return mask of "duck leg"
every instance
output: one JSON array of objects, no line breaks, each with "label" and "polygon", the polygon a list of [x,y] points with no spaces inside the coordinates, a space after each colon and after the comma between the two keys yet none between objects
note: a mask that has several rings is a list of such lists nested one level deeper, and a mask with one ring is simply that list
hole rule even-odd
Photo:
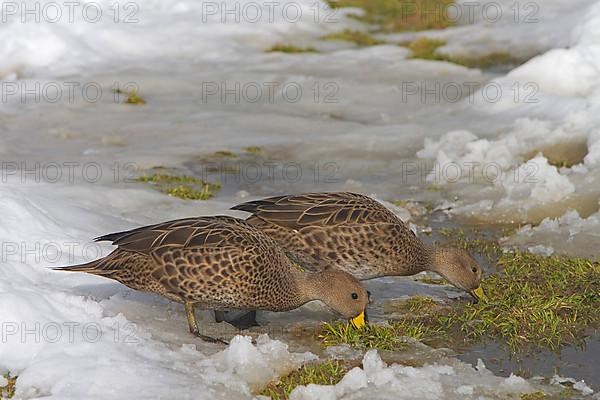
[{"label": "duck leg", "polygon": [[[225,311],[215,311],[215,319],[217,323],[225,321],[232,325],[239,330],[245,330],[255,326],[260,326],[256,320],[256,310],[250,311],[235,312]],[[229,315],[233,313],[233,316]]]},{"label": "duck leg", "polygon": [[225,321],[225,311],[218,311],[216,310],[214,311],[215,315],[215,321],[218,323]]},{"label": "duck leg", "polygon": [[196,320],[195,315],[195,311],[194,304],[189,302],[185,302],[184,304],[187,318],[188,322],[189,329],[191,333],[205,341],[213,343],[222,343],[228,345],[229,343],[222,339],[214,338],[205,335],[201,333]]},{"label": "duck leg", "polygon": [[256,310],[252,310],[230,321],[230,324],[241,330],[247,329],[256,326],[260,326],[256,320],[256,314],[257,314]]}]

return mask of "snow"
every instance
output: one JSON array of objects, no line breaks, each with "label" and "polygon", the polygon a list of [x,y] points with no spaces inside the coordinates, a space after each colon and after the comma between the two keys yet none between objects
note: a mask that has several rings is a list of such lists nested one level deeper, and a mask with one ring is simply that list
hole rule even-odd
[{"label": "snow", "polygon": [[[535,387],[522,378],[512,375],[507,378],[496,377],[492,374],[481,364],[476,368],[459,362],[453,362],[447,365],[431,364],[418,368],[396,364],[388,365],[383,361],[376,350],[368,350],[362,360],[363,368],[357,367],[348,372],[346,376],[337,384],[333,386],[321,386],[312,384],[298,387],[291,392],[290,400],[346,399],[370,398],[387,399],[478,399],[493,391],[500,396],[518,395],[535,391]],[[469,382],[469,385],[461,384],[461,382]]]},{"label": "snow", "polygon": [[[441,166],[458,165],[461,172],[458,182],[445,176],[440,177],[430,172],[426,180],[446,187],[452,186],[452,194],[462,199],[453,205],[453,212],[485,219],[491,221],[508,221],[537,224],[544,219],[540,226],[532,229],[537,233],[549,232],[548,222],[544,218],[560,221],[561,238],[530,234],[529,240],[539,246],[540,241],[558,251],[566,251],[571,254],[589,254],[586,243],[592,240],[597,244],[598,236],[590,233],[598,220],[598,189],[600,149],[598,127],[600,120],[599,104],[600,82],[600,3],[588,5],[580,22],[564,32],[563,39],[568,38],[568,47],[551,49],[533,58],[524,64],[493,80],[505,94],[498,102],[484,101],[481,96],[474,96],[475,101],[471,103],[463,102],[464,107],[481,112],[482,119],[501,117],[512,122],[507,126],[480,132],[464,129],[448,131],[438,137],[425,138],[423,148],[415,153],[422,159],[432,161]],[[564,155],[572,155],[575,148],[582,147],[577,143],[587,144],[587,151],[570,167],[557,167],[551,162],[559,162]],[[525,102],[523,95],[532,95],[532,102]],[[579,213],[580,219],[569,218],[573,212]],[[515,238],[513,242],[523,244],[522,238]],[[527,84],[533,85],[531,91],[524,90]],[[479,189],[480,195],[473,194],[473,188]],[[515,98],[515,84],[520,98]],[[563,242],[568,234],[568,246]]]},{"label": "snow", "polygon": [[[408,59],[409,51],[393,44],[354,50],[343,44],[327,44],[330,53],[288,56],[263,52],[275,43],[320,44],[319,36],[358,24],[340,14],[338,23],[315,22],[311,0],[292,1],[303,9],[301,21],[290,23],[277,11],[272,21],[221,21],[221,15],[208,13],[201,2],[145,0],[139,3],[138,24],[115,23],[110,12],[114,1],[98,0],[106,18],[90,24],[78,13],[73,21],[22,23],[17,14],[0,23],[0,84],[98,83],[107,94],[114,83],[136,82],[148,104],[140,108],[112,102],[112,93],[96,104],[83,100],[79,91],[74,102],[24,101],[15,95],[0,105],[2,180],[0,187],[2,266],[0,270],[0,314],[3,320],[0,348],[0,371],[18,375],[16,398],[94,399],[169,398],[246,399],[263,384],[315,358],[313,354],[291,351],[283,341],[261,337],[256,344],[238,335],[227,348],[202,342],[189,335],[181,306],[151,295],[139,294],[103,278],[50,271],[49,267],[71,264],[95,258],[111,250],[90,241],[101,234],[183,216],[224,213],[243,198],[282,192],[343,189],[372,193],[389,200],[435,195],[425,190],[433,182],[445,187],[439,196],[458,213],[482,215],[494,221],[505,215],[535,224],[520,230],[511,240],[547,252],[553,251],[596,256],[599,241],[598,182],[600,175],[600,2],[545,0],[536,24],[486,23],[482,19],[438,33],[421,33],[449,40],[445,52],[513,51],[517,55],[539,55],[515,70],[497,75],[456,65]],[[491,393],[493,397],[533,390],[533,384],[518,377],[495,377],[481,361],[475,368],[450,357],[416,367],[384,363],[374,350],[364,354],[363,367],[352,369],[338,385],[299,387],[292,398],[479,398]],[[115,161],[121,173],[128,162],[140,170],[159,165],[186,167],[218,149],[238,150],[247,145],[276,147],[275,161],[289,158],[301,164],[308,182],[244,182],[209,201],[190,203],[165,196],[144,186],[113,178]],[[203,83],[298,82],[306,95],[297,104],[284,101],[280,92],[273,101],[224,103],[218,95],[203,103],[200,90]],[[424,103],[420,95],[405,97],[403,84],[426,83],[486,82],[492,79],[508,94],[494,104],[475,96],[475,101]],[[64,176],[55,183],[19,173],[6,173],[15,161],[26,168],[56,162],[99,163],[103,179],[92,184],[78,170],[74,181]],[[405,161],[414,159],[441,164],[457,163],[463,174],[458,186],[425,173],[408,182],[399,176]],[[587,143],[587,154],[573,168],[556,168],[541,149],[575,141]],[[268,321],[314,323],[330,314],[314,305],[282,316],[266,315]],[[420,292],[410,280],[375,281],[381,298]],[[536,183],[513,179],[515,172],[527,173],[527,161],[537,165]],[[328,349],[327,354],[355,359],[361,356],[359,349]],[[335,182],[324,180],[323,162],[333,162],[338,169]],[[537,83],[536,103],[523,103],[526,83]],[[324,84],[337,84],[336,102],[323,103]],[[486,162],[499,164],[501,175],[481,176]],[[515,102],[510,87],[519,82],[521,101]],[[469,163],[479,163],[473,183],[469,181]],[[403,219],[411,219],[410,209],[394,208]],[[317,161],[322,173],[317,183],[311,178]],[[317,83],[322,97],[315,101],[310,86]],[[498,2],[506,11],[514,0]],[[32,0],[18,5],[51,4]]]},{"label": "snow", "polygon": [[562,385],[572,385],[572,388],[582,393],[582,395],[587,396],[593,394],[594,392],[583,380],[579,381],[569,377],[564,377],[556,375],[551,379],[551,384]]},{"label": "snow", "polygon": [[[555,252],[563,254],[573,254],[580,257],[584,257],[595,258],[597,251],[598,229],[600,226],[600,214],[596,213],[592,214],[586,218],[582,218],[577,211],[571,210],[556,218],[547,217],[540,222],[538,226],[526,225],[520,228],[506,243],[522,245],[542,254],[552,254]],[[551,246],[539,243],[552,243]]]}]

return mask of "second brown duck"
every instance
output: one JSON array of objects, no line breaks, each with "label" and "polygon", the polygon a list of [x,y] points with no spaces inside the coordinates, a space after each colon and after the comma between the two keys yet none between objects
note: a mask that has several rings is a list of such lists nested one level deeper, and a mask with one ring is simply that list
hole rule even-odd
[{"label": "second brown duck", "polygon": [[464,249],[426,244],[416,236],[402,220],[380,203],[365,195],[347,192],[311,193],[299,195],[285,195],[247,202],[236,206],[231,209],[250,212],[247,222],[272,237],[285,251],[292,260],[309,269],[316,270],[326,270],[333,267],[343,270],[362,280],[385,276],[400,276],[413,275],[423,271],[435,271],[456,287],[468,292],[479,301],[486,297],[480,286],[482,269],[476,260]]}]

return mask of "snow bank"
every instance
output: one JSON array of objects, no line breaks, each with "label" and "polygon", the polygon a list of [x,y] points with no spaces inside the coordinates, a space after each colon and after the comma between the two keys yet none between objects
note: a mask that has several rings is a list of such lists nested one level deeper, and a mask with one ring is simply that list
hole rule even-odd
[{"label": "snow bank", "polygon": [[388,366],[380,357],[376,350],[369,350],[363,357],[363,368],[357,367],[348,372],[346,376],[335,386],[326,386],[312,385],[298,387],[291,393],[290,400],[323,400],[370,398],[388,399],[479,399],[494,393],[494,397],[517,396],[538,390],[531,384],[522,378],[514,375],[504,378],[494,376],[480,360],[476,368],[458,361],[452,362],[446,365],[434,364],[418,368],[394,364]]},{"label": "snow bank", "polygon": [[[538,56],[494,81],[505,93],[498,102],[487,102],[477,95],[474,104],[467,104],[483,118],[499,117],[515,121],[506,129],[485,134],[464,130],[448,132],[438,139],[425,139],[424,148],[416,153],[420,158],[433,161],[442,166],[456,164],[461,170],[461,178],[458,183],[479,185],[486,188],[482,196],[472,196],[472,185],[466,185],[455,194],[463,199],[455,207],[454,212],[473,215],[486,213],[490,220],[507,220],[538,223],[545,216],[557,217],[571,209],[587,216],[598,210],[598,204],[590,205],[590,198],[600,195],[598,181],[600,177],[600,68],[600,2],[588,8],[582,22],[572,29],[569,48],[552,50]],[[441,185],[457,182],[429,173],[427,179]],[[523,102],[526,84],[534,87],[533,102]],[[518,85],[520,100],[515,100],[515,85]]]}]

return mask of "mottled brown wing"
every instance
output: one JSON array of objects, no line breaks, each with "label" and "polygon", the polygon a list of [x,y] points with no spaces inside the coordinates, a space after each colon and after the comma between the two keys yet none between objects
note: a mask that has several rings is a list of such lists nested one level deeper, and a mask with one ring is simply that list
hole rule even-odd
[{"label": "mottled brown wing", "polygon": [[179,219],[142,227],[127,231],[108,234],[95,239],[97,241],[110,241],[121,249],[146,254],[159,251],[164,248],[221,247],[229,245],[236,245],[238,241],[248,236],[240,234],[252,229],[244,221],[237,218],[226,216],[211,216]]},{"label": "mottled brown wing", "polygon": [[[93,271],[123,282],[133,288],[160,293],[172,299],[196,302],[206,307],[223,308],[275,308],[269,285],[277,284],[284,288],[293,284],[286,279],[289,260],[271,238],[239,219],[225,216],[180,219],[104,236],[99,240],[112,240],[118,247],[108,258],[95,263]],[[293,293],[283,291],[281,303],[288,307],[293,301]],[[134,259],[133,255],[140,256]]]},{"label": "mottled brown wing", "polygon": [[246,211],[252,213],[248,220],[258,218],[273,224],[290,229],[299,229],[309,226],[328,226],[344,224],[379,223],[385,223],[404,224],[400,219],[383,205],[367,196],[348,192],[339,192],[335,193],[310,193],[299,195],[280,196],[244,203],[236,206],[231,209]]}]

